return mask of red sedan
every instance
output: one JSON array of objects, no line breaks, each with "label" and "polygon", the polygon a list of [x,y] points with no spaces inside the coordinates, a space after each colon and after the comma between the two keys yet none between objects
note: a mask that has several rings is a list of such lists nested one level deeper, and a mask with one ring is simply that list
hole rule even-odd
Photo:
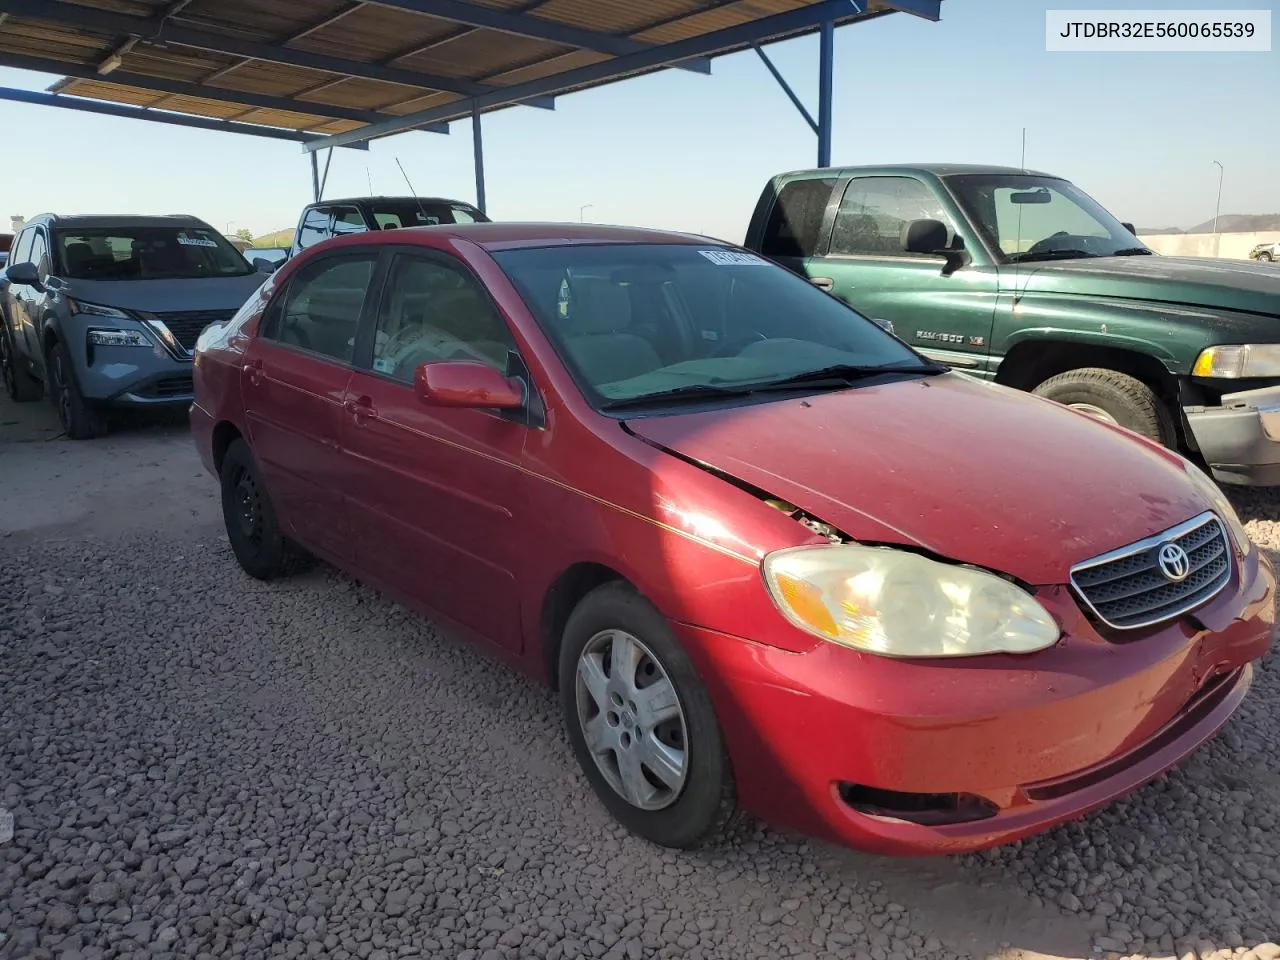
[{"label": "red sedan", "polygon": [[358,234],[317,245],[279,270],[230,322],[202,334],[195,359],[194,443],[221,486],[228,540],[245,571],[268,580],[318,556],[481,643],[559,690],[573,750],[601,802],[629,829],[662,845],[687,847],[714,836],[737,808],[860,848],[893,853],[959,852],[1007,842],[1077,816],[1150,780],[1207,741],[1238,707],[1275,629],[1275,577],[1215,484],[1180,456],[1058,404],[948,371],[790,271],[708,238],[592,226],[477,224]]}]

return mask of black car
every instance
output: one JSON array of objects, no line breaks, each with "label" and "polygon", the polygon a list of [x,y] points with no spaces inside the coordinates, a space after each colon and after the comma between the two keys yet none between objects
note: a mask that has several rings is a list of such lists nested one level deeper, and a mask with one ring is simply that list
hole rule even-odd
[{"label": "black car", "polygon": [[385,229],[480,222],[492,222],[486,215],[470,204],[452,198],[408,197],[370,197],[330,200],[312,204],[303,209],[296,232],[290,256],[332,237],[344,234]]}]

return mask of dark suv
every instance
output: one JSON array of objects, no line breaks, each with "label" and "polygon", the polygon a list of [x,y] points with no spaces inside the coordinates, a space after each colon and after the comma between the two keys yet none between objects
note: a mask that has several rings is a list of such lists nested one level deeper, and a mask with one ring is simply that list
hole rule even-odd
[{"label": "dark suv", "polygon": [[397,228],[480,222],[490,222],[488,217],[472,205],[454,199],[406,196],[402,197],[369,197],[332,200],[312,204],[304,209],[298,223],[290,256],[332,237],[350,233]]},{"label": "dark suv", "polygon": [[64,431],[73,439],[91,438],[105,430],[104,410],[110,406],[189,406],[192,400],[192,350],[199,334],[209,323],[229,319],[265,280],[219,232],[201,220],[188,216],[59,216],[45,213],[30,220],[15,239],[0,292],[0,369],[9,397],[20,402],[47,396],[55,403]]}]

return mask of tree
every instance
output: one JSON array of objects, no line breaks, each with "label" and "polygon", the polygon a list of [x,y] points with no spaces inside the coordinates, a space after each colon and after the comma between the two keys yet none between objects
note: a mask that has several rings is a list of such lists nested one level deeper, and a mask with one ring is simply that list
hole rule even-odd
[{"label": "tree", "polygon": [[235,237],[249,243],[252,243],[254,238],[250,230],[246,228],[241,228],[235,232]]}]

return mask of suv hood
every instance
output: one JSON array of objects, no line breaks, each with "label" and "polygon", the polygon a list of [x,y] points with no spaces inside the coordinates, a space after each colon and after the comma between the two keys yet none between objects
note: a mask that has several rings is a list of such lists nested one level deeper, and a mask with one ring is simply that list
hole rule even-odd
[{"label": "suv hood", "polygon": [[734,408],[629,420],[625,427],[647,441],[717,469],[791,503],[858,540],[916,545],[945,557],[1001,571],[1034,585],[1065,584],[1071,565],[1164,530],[1210,508],[1185,472],[1181,459],[1133,435],[1048,400],[950,373],[924,379],[851,389]]},{"label": "suv hood", "polygon": [[65,295],[88,302],[120,309],[153,313],[238,310],[266,279],[267,275],[255,272],[241,277],[107,281],[78,279],[65,281],[62,291]]},{"label": "suv hood", "polygon": [[1257,261],[1167,257],[1154,255],[1081,259],[1002,266],[1001,276],[1006,285],[1024,292],[1123,298],[1249,312],[1280,317],[1280,270]]}]

